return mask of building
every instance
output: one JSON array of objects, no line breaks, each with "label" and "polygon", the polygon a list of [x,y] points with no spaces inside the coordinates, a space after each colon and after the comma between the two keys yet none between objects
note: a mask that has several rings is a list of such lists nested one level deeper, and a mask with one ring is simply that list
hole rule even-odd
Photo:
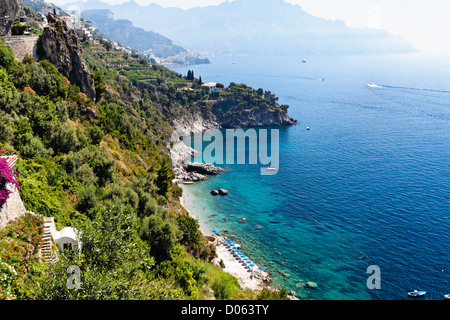
[{"label": "building", "polygon": [[209,93],[218,93],[226,90],[226,88],[219,88],[217,87],[217,83],[209,82],[211,83],[202,84],[202,87],[204,87],[208,88]]}]

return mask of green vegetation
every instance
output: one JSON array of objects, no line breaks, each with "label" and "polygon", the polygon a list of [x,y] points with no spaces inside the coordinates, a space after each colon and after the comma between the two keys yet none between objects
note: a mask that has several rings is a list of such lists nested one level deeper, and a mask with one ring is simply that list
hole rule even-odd
[{"label": "green vegetation", "polygon": [[[122,52],[106,49],[103,45],[84,43],[84,57],[94,76],[98,102],[93,102],[57,71],[56,67],[47,61],[37,62],[28,57],[21,63],[15,61],[10,48],[0,38],[0,148],[19,154],[19,160],[16,165],[21,196],[26,208],[38,215],[27,215],[2,230],[0,245],[0,285],[5,299],[258,299],[254,293],[242,290],[235,279],[210,262],[215,256],[215,249],[198,230],[198,222],[187,215],[177,200],[182,190],[172,183],[173,176],[166,146],[172,129],[167,119],[171,115],[182,114],[189,108],[198,109],[207,108],[208,94],[202,90],[182,90],[189,82],[186,78],[161,66],[144,64],[139,57],[125,57]],[[42,229],[41,216],[54,216],[57,227],[73,226],[80,231],[82,247],[80,254],[64,252],[55,265],[45,265],[39,262],[36,252]],[[67,289],[67,268],[71,265],[80,266],[82,286],[80,290]]]}]

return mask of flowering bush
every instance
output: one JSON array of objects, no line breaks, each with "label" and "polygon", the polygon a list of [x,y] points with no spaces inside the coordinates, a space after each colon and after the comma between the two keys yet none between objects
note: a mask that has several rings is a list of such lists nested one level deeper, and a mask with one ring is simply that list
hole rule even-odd
[{"label": "flowering bush", "polygon": [[18,274],[25,273],[34,257],[38,251],[39,245],[41,241],[44,227],[42,219],[28,213],[16,220],[11,222],[0,231],[0,257],[1,259],[14,267]]},{"label": "flowering bush", "polygon": [[12,286],[17,276],[17,273],[14,268],[10,265],[2,261],[1,257],[0,259],[0,300],[10,299],[13,298],[11,291]]},{"label": "flowering bush", "polygon": [[14,186],[18,189],[19,185],[15,177],[16,174],[17,176],[17,172],[10,168],[6,161],[4,159],[0,158],[0,209],[6,201],[9,197],[9,196],[12,191],[8,188],[7,187],[8,184],[12,184]]}]

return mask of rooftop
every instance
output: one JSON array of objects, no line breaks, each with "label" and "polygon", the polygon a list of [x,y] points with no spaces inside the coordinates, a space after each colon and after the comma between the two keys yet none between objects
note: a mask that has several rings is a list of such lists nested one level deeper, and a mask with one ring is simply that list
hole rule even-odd
[{"label": "rooftop", "polygon": [[6,160],[7,164],[12,168],[13,168],[18,158],[18,155],[12,155],[10,156],[0,156],[0,158]]}]

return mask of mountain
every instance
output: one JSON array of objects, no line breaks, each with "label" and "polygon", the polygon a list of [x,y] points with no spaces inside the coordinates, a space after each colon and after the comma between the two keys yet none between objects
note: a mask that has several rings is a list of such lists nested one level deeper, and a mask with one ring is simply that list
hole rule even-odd
[{"label": "mountain", "polygon": [[114,15],[110,10],[104,9],[98,10],[86,10],[82,12],[83,18],[92,22],[95,27],[102,33],[110,39],[126,45],[138,51],[144,51],[151,50],[154,55],[158,57],[165,58],[187,52],[186,50],[180,46],[174,45],[171,40],[159,34],[152,31],[147,31],[141,28],[134,27],[133,23],[129,20],[122,19],[114,20]]},{"label": "mountain", "polygon": [[383,30],[363,28],[350,28],[341,20],[332,21],[316,17],[303,10],[300,6],[287,3],[282,0],[235,0],[231,2],[227,1],[215,6],[197,7],[186,10],[178,8],[164,8],[156,4],[141,6],[132,1],[118,5],[111,5],[98,1],[78,2],[74,4],[84,9],[102,8],[111,10],[118,19],[130,19],[137,26],[163,34],[187,49],[209,52],[228,54],[365,54],[402,53],[415,51],[413,45],[402,38],[391,34]]}]

